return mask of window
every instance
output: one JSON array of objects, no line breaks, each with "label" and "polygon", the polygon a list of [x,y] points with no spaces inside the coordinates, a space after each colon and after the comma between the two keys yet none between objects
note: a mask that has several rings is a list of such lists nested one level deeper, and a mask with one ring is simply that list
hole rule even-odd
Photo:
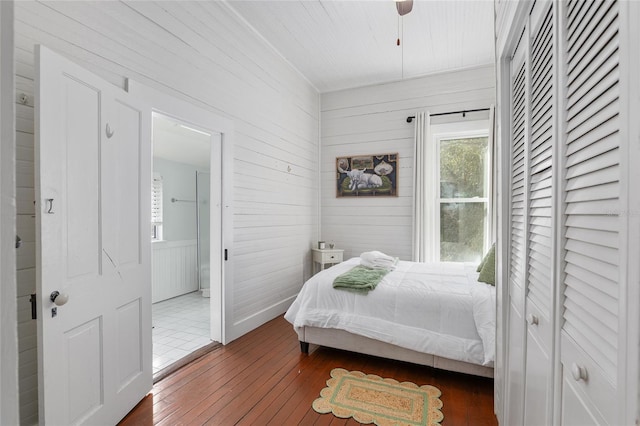
[{"label": "window", "polygon": [[151,232],[151,237],[152,241],[158,241],[162,240],[163,205],[163,183],[161,175],[154,175],[152,187],[151,212],[151,223],[152,227]]},{"label": "window", "polygon": [[489,171],[488,136],[438,140],[439,178],[440,260],[458,262],[476,262],[480,260],[487,244],[489,191]]},{"label": "window", "polygon": [[437,251],[439,261],[468,262],[479,262],[489,245],[489,220],[491,177],[489,134],[486,132],[471,134],[461,134],[435,135],[437,158],[437,168],[436,223],[437,229],[435,235],[439,235]]}]

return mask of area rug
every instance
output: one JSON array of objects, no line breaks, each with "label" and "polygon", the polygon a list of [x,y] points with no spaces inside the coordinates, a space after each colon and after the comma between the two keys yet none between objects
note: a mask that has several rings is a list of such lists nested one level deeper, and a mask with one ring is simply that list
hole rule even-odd
[{"label": "area rug", "polygon": [[336,368],[331,371],[331,378],[327,382],[327,387],[320,392],[320,397],[313,402],[312,406],[315,411],[322,414],[331,413],[337,417],[342,418],[352,417],[357,421],[364,424],[373,423],[378,426],[403,425],[422,425],[426,426],[439,425],[443,418],[443,414],[440,410],[442,403],[439,398],[441,394],[440,390],[433,386],[427,385],[420,386],[409,382],[399,382],[393,379],[370,375],[357,371],[350,372],[341,368]]}]

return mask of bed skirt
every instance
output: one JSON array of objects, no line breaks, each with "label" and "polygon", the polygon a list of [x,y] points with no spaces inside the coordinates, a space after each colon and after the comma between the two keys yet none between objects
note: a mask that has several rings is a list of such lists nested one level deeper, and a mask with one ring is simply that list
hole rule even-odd
[{"label": "bed skirt", "polygon": [[350,333],[344,330],[309,327],[304,327],[297,331],[300,343],[314,344],[344,350],[423,365],[449,371],[457,372],[479,376],[494,378],[494,369],[490,367],[459,361],[419,352]]}]

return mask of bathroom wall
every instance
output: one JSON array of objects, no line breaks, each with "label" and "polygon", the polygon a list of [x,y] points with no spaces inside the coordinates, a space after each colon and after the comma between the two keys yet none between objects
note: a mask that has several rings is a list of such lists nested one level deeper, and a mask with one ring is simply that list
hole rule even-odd
[{"label": "bathroom wall", "polygon": [[[163,181],[163,240],[169,241],[186,240],[195,240],[197,236],[196,205],[196,167],[191,165],[154,157],[153,162],[154,174],[162,175]],[[171,202],[171,198],[188,201]]]},{"label": "bathroom wall", "polygon": [[[163,240],[153,242],[152,271],[152,302],[154,303],[184,294],[198,290],[197,259],[196,181],[196,166],[154,157],[153,162],[154,174],[162,175],[163,185]],[[172,198],[185,201],[171,202]]]}]

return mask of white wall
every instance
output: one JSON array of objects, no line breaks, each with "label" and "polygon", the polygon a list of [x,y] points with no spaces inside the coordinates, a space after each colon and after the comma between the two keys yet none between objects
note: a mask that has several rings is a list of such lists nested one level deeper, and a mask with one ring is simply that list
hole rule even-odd
[{"label": "white wall", "polygon": [[19,420],[18,399],[18,354],[16,320],[16,281],[14,240],[16,231],[15,226],[15,165],[14,160],[15,150],[14,111],[13,91],[14,79],[13,48],[13,2],[4,1],[0,3],[0,174],[0,341],[0,424],[7,425],[17,424]]},{"label": "white wall", "polygon": [[[321,99],[321,236],[324,241],[336,243],[336,247],[345,249],[344,258],[358,256],[362,251],[379,250],[404,260],[410,260],[412,239],[413,145],[414,125],[406,122],[406,117],[424,109],[434,113],[486,108],[495,103],[495,81],[493,64],[488,66],[391,83],[322,94]],[[356,155],[395,153],[399,153],[398,197],[336,198],[336,175],[335,162],[337,157]],[[475,120],[489,117],[487,112],[468,113],[464,119],[461,115],[432,118],[434,124],[449,121]]]},{"label": "white wall", "polygon": [[[187,240],[193,240],[197,239],[196,192],[196,167],[191,165],[167,160],[161,158],[153,157],[153,171],[163,177],[163,239],[168,241]],[[171,198],[190,201],[171,202]]]},{"label": "white wall", "polygon": [[[154,157],[153,162],[154,174],[161,175],[163,182],[163,241],[153,242],[152,247],[153,252],[152,263],[152,303],[154,303],[194,291],[198,290],[197,263],[197,245],[196,184],[196,173],[198,168],[192,165]],[[172,197],[181,201],[171,202]]]},{"label": "white wall", "polygon": [[[233,262],[234,280],[228,291],[232,291],[231,317],[238,327],[248,330],[284,311],[310,272],[309,248],[317,238],[318,218],[318,94],[312,86],[275,53],[221,2],[46,2],[21,1],[16,3],[16,84],[18,94],[25,93],[30,97],[27,105],[17,105],[17,128],[18,151],[22,156],[18,163],[18,225],[26,237],[24,254],[18,261],[18,301],[20,311],[28,307],[28,295],[34,289],[33,168],[33,44],[44,44],[120,87],[125,77],[166,92],[233,121],[235,129],[233,199],[227,201],[233,205],[234,240],[229,262]],[[25,320],[20,323],[20,400],[25,424],[36,421],[35,322]]]},{"label": "white wall", "polygon": [[[154,157],[153,162],[154,174],[161,175],[163,182],[163,241],[152,243],[153,254],[152,277],[152,299],[153,303],[194,291],[198,290],[197,265],[197,249],[196,180],[197,167],[187,164]],[[184,201],[171,202],[172,198]]]},{"label": "white wall", "polygon": [[197,240],[181,240],[179,241],[160,241],[152,243],[152,303],[154,303],[198,290]]}]

